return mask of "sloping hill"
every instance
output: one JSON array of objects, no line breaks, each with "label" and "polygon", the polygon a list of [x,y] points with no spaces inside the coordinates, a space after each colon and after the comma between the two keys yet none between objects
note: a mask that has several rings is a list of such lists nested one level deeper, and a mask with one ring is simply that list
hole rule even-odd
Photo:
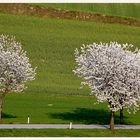
[{"label": "sloping hill", "polygon": [[[74,68],[74,52],[75,48],[79,48],[83,44],[88,44],[94,42],[101,42],[117,41],[121,43],[131,43],[140,48],[140,38],[139,40],[140,32],[140,27],[129,26],[117,24],[107,24],[95,22],[83,21],[61,19],[49,18],[42,18],[30,16],[26,16],[5,14],[0,14],[0,33],[15,35],[17,39],[22,42],[24,48],[27,52],[33,66],[37,66],[37,75],[36,80],[28,84],[29,88],[22,94],[18,94],[8,95],[6,98],[4,108],[5,117],[3,121],[5,123],[26,123],[28,114],[31,116],[31,123],[69,123],[69,121],[73,121],[75,123],[101,123],[103,124],[108,122],[109,114],[106,104],[94,105],[95,99],[94,97],[89,96],[89,92],[88,88],[79,89],[81,80],[75,76],[74,76],[72,71]],[[135,115],[130,115],[125,112],[125,118],[126,124],[140,124],[140,118],[139,120],[140,111]],[[117,124],[119,119],[116,119]]]},{"label": "sloping hill", "polygon": [[77,11],[89,12],[102,14],[104,15],[119,16],[126,17],[130,17],[140,19],[140,13],[139,15],[140,8],[140,4],[138,3],[128,3],[130,4],[126,3],[38,3],[34,4],[31,4],[35,6],[46,7],[57,8],[61,9]]},{"label": "sloping hill", "polygon": [[52,8],[36,6],[28,4],[0,4],[0,12],[5,13],[7,13],[19,15],[25,15],[36,16],[44,18],[51,17],[51,18],[66,19],[70,19],[86,21],[90,21],[106,23],[115,23],[127,25],[136,26],[140,26],[140,20],[128,17],[110,16],[103,14],[97,14],[92,12],[92,13],[76,11],[65,10]]}]

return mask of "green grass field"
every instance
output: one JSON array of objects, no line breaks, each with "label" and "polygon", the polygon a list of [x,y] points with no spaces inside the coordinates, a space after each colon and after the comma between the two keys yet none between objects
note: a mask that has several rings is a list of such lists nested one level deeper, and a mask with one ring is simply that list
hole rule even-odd
[{"label": "green grass field", "polygon": [[[20,16],[0,13],[0,34],[6,34],[15,35],[18,41],[22,42],[24,50],[26,50],[32,64],[35,68],[37,65],[37,75],[35,81],[28,83],[28,89],[22,93],[17,94],[13,93],[6,96],[4,106],[3,123],[18,124],[23,123],[27,123],[27,117],[29,114],[31,123],[69,123],[71,120],[73,123],[96,124],[109,124],[110,112],[107,107],[107,103],[98,104],[94,104],[96,101],[95,97],[89,95],[90,91],[87,87],[80,89],[80,85],[81,79],[74,76],[72,71],[75,65],[74,58],[74,52],[75,48],[79,48],[83,44],[88,44],[94,42],[101,42],[117,41],[120,43],[131,43],[140,48],[140,28],[138,27],[115,24],[108,24],[85,21],[80,21],[60,19],[43,18],[28,16]],[[140,136],[139,130],[117,130],[113,131],[105,130],[57,130],[53,129],[29,130],[24,129],[20,130],[12,129],[14,130],[1,130],[0,136],[76,136],[74,137],[81,136]],[[126,113],[124,114],[125,124],[140,124],[140,110],[135,115]],[[83,6],[70,4],[73,10],[78,9],[76,10],[94,11],[90,9],[88,3]],[[140,15],[136,12],[131,12],[134,10],[128,10],[130,11],[120,15],[125,16],[140,18]],[[126,11],[132,7],[137,11],[139,4],[126,5]],[[115,123],[119,123],[119,117],[117,112],[115,118]],[[58,4],[60,5],[65,8],[64,4]],[[101,12],[106,14],[106,10]],[[43,4],[44,6],[48,6],[48,4]],[[57,7],[59,5],[51,4],[53,5]],[[97,5],[97,10],[99,9]]]},{"label": "green grass field", "polygon": [[[54,19],[49,18],[45,19],[41,18],[26,16],[19,16],[4,14],[0,14],[0,33],[15,35],[17,39],[22,42],[24,49],[29,53],[27,53],[34,67],[37,66],[37,73],[36,80],[28,84],[29,87],[24,93],[18,94],[7,95],[5,99],[4,110],[4,116],[3,123],[27,123],[27,116],[30,115],[31,119],[31,123],[68,123],[71,121],[74,123],[96,123],[105,124],[109,122],[109,111],[105,104],[94,105],[95,101],[96,101],[94,97],[89,96],[90,91],[86,88],[82,89],[79,88],[81,79],[77,78],[77,76],[74,76],[72,71],[74,68],[74,52],[75,48],[79,48],[83,43],[86,44],[94,42],[99,42],[101,41],[106,42],[113,41],[117,41],[121,43],[131,43],[140,48],[140,42],[139,38],[140,32],[140,28],[116,24],[107,24],[81,21]],[[135,115],[125,113],[125,124],[140,124],[140,111]],[[118,117],[116,117],[116,123],[118,123]],[[52,106],[49,104],[53,104]]]},{"label": "green grass field", "polygon": [[140,130],[117,130],[113,131],[107,130],[91,129],[81,130],[83,129],[77,129],[79,130],[73,129],[72,130],[66,129],[28,129],[8,129],[6,130],[2,129],[0,135],[0,136],[5,137],[9,136],[7,137],[140,137]]},{"label": "green grass field", "polygon": [[76,3],[78,4],[74,3],[35,3],[37,4],[31,4],[35,6],[35,5],[43,7],[60,8],[62,9],[69,10],[79,11],[90,12],[98,13],[108,15],[117,16],[130,17],[140,19],[140,13],[139,15],[140,8],[140,4],[134,3],[129,4],[125,3],[126,4],[114,3],[115,4],[111,3],[91,3],[93,4],[89,3],[90,4],[86,3]]}]

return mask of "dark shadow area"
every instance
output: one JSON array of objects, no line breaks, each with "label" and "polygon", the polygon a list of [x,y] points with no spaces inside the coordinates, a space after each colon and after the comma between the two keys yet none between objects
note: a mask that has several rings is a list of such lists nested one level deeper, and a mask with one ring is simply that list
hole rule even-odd
[{"label": "dark shadow area", "polygon": [[2,113],[2,118],[17,118],[15,115],[4,113]]},{"label": "dark shadow area", "polygon": [[[110,122],[110,112],[106,110],[93,109],[83,108],[77,108],[71,112],[57,113],[53,113],[49,115],[49,117],[57,119],[67,120],[78,123],[91,124],[109,124]],[[116,113],[115,118],[115,124],[119,124],[119,117]],[[125,122],[126,119],[127,121],[127,117],[124,116],[124,124],[128,124],[128,123],[130,124],[131,122]]]}]

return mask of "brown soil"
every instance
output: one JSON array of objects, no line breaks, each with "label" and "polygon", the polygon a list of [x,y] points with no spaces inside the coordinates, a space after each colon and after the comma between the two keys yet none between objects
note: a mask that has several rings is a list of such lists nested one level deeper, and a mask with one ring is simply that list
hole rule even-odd
[{"label": "brown soil", "polygon": [[45,7],[45,8],[37,6],[32,6],[28,4],[0,4],[0,12],[5,13],[13,14],[28,15],[43,17],[49,17],[65,19],[85,20],[92,21],[107,23],[116,23],[128,25],[135,26],[140,26],[140,20],[135,19],[131,18],[120,17],[114,16],[109,16],[100,14],[90,13],[74,11],[64,10],[60,9],[48,8]]}]

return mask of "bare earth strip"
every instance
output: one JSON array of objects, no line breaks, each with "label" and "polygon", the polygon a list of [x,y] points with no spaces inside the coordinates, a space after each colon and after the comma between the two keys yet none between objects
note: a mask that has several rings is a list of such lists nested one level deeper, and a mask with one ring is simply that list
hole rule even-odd
[{"label": "bare earth strip", "polygon": [[29,4],[0,4],[0,12],[3,13],[16,14],[23,15],[27,15],[43,17],[50,17],[64,19],[84,20],[100,22],[107,23],[115,23],[128,25],[135,26],[140,26],[140,20],[131,18],[120,17],[116,16],[110,16],[99,14],[83,12],[73,11],[58,9],[43,7],[36,6],[32,6]]},{"label": "bare earth strip", "polygon": [[[0,129],[68,129],[70,128],[69,124],[1,124],[0,127]],[[91,125],[77,124],[73,124],[72,127],[72,129],[108,129],[109,127],[109,125]],[[115,125],[115,129],[140,129],[140,125]]]}]

